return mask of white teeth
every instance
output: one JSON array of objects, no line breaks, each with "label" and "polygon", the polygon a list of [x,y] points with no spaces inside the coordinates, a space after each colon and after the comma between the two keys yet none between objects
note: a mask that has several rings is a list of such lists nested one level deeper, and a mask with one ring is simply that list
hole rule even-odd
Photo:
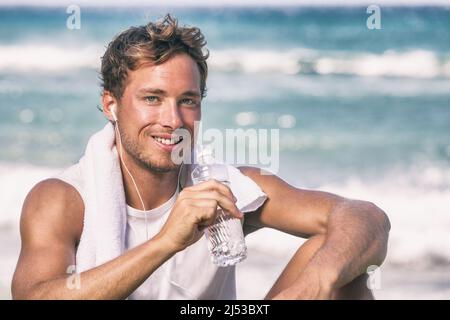
[{"label": "white teeth", "polygon": [[168,145],[172,145],[178,143],[181,139],[183,137],[179,136],[174,138],[169,139],[165,139],[158,137],[154,137],[155,140],[163,144]]}]

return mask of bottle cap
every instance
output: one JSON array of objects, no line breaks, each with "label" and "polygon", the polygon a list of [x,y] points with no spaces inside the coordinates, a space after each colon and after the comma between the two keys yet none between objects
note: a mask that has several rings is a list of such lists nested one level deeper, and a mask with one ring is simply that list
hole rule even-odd
[{"label": "bottle cap", "polygon": [[208,145],[196,145],[195,149],[196,155],[195,157],[197,164],[213,164],[215,163],[214,154],[212,147]]}]

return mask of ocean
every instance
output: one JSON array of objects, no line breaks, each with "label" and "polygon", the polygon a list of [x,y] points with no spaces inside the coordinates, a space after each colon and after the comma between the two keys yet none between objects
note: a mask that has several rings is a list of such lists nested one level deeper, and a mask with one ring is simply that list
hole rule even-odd
[{"label": "ocean", "polygon": [[[96,107],[100,104],[99,65],[104,48],[114,35],[132,25],[142,25],[169,12],[179,19],[179,24],[197,25],[204,32],[210,51],[208,93],[202,104],[204,127],[222,130],[229,128],[274,128],[280,130],[280,160],[278,175],[297,187],[329,191],[347,197],[372,201],[386,211],[392,222],[388,255],[385,265],[393,270],[423,274],[448,269],[450,263],[450,7],[381,7],[381,29],[368,29],[366,7],[217,7],[81,8],[81,29],[70,30],[66,26],[66,7],[0,7],[0,233],[17,235],[21,206],[27,193],[35,183],[76,162],[82,155],[89,137],[104,126],[106,120]],[[273,241],[259,241],[258,234],[248,241],[256,251],[286,258],[298,240],[271,232]],[[9,254],[0,264],[0,286],[8,287],[16,256],[4,248],[0,256]],[[444,296],[450,299],[450,284],[446,283]],[[386,293],[385,297],[402,297]]]}]

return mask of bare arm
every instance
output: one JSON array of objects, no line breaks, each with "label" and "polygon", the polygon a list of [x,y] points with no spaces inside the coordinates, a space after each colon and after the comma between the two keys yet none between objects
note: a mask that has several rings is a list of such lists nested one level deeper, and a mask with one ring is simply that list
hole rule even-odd
[{"label": "bare arm", "polygon": [[347,199],[331,193],[300,189],[293,187],[274,175],[261,175],[259,169],[248,167],[244,167],[239,169],[255,181],[268,195],[268,199],[262,208],[246,217],[244,228],[251,231],[263,227],[274,228],[297,236],[308,237],[319,234],[326,234],[326,239],[323,245],[312,258],[292,288],[280,294],[280,298],[297,298],[305,288],[305,284],[311,285],[311,281],[315,281],[314,285],[321,288],[321,298],[327,298],[332,291],[347,284],[366,271],[367,267],[371,265],[381,265],[385,257],[390,223],[385,213],[372,203],[364,201]]},{"label": "bare arm", "polygon": [[61,181],[54,179],[49,179],[36,185],[26,198],[23,208],[21,220],[21,228],[22,248],[12,284],[12,295],[14,299],[123,299],[130,295],[140,284],[175,252],[163,238],[155,238],[127,252],[123,255],[102,265],[79,274],[80,284],[79,288],[74,287],[72,282],[74,276],[67,273],[68,267],[75,264],[76,245],[82,230],[82,214],[84,210],[82,200],[73,187]]},{"label": "bare arm", "polygon": [[159,267],[172,256],[197,241],[203,235],[200,230],[214,222],[217,214],[217,207],[220,206],[238,218],[242,217],[234,202],[231,190],[219,182],[211,180],[182,190],[164,226],[154,238],[110,261],[80,274],[79,288],[76,287],[77,280],[67,273],[68,268],[75,264],[76,247],[82,231],[82,214],[84,210],[81,198],[73,187],[57,179],[50,179],[37,184],[26,198],[23,208],[21,220],[22,249],[13,279],[12,294],[14,299],[122,299],[127,297],[138,287]]}]

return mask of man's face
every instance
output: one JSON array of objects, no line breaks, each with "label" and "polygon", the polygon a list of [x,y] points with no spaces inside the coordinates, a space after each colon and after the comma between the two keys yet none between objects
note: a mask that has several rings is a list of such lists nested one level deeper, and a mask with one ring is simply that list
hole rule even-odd
[{"label": "man's face", "polygon": [[197,65],[193,59],[186,54],[177,54],[165,62],[159,65],[146,64],[134,71],[129,72],[124,92],[117,110],[119,122],[118,121],[123,146],[129,155],[141,166],[156,172],[168,172],[178,167],[171,159],[172,149],[181,147],[176,139],[169,141],[175,130],[181,128],[188,130],[193,141],[194,133],[194,122],[200,120],[201,116],[200,74]]}]

